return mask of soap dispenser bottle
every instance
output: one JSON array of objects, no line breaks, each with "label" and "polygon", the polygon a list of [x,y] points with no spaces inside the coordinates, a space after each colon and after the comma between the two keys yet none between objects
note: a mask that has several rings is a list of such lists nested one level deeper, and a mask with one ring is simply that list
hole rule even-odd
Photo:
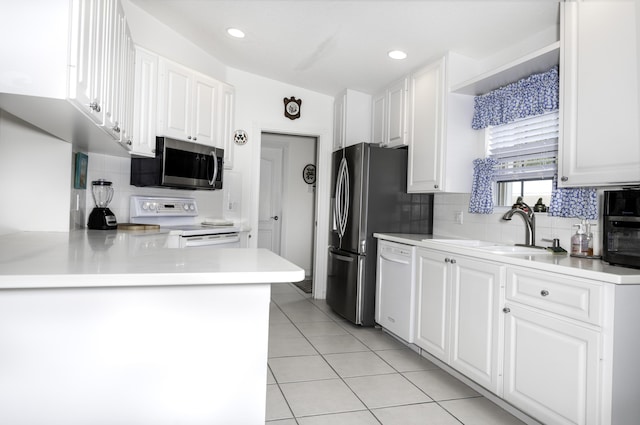
[{"label": "soap dispenser bottle", "polygon": [[571,255],[578,256],[586,256],[587,248],[588,241],[583,229],[583,224],[574,224],[573,226],[578,228],[576,232],[571,239]]},{"label": "soap dispenser bottle", "polygon": [[592,230],[592,227],[597,225],[591,223],[585,219],[582,224],[587,242],[587,247],[585,255],[589,257],[594,257],[594,242]]}]

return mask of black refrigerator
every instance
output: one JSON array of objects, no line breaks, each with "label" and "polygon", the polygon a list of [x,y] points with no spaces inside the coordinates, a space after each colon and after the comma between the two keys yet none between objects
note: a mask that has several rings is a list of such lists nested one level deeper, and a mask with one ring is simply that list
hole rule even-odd
[{"label": "black refrigerator", "polygon": [[407,148],[392,149],[361,143],[333,152],[333,179],[331,196],[332,216],[330,239],[326,301],[335,312],[355,324],[366,326],[374,326],[376,281],[377,243],[373,233],[408,233],[431,234],[433,229],[433,194],[407,194]]}]

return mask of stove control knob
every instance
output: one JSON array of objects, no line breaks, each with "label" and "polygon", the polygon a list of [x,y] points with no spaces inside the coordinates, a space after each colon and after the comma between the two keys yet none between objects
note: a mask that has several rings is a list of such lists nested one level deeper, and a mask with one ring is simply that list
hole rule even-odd
[{"label": "stove control knob", "polygon": [[149,202],[144,202],[142,205],[142,209],[145,210],[149,209]]},{"label": "stove control knob", "polygon": [[153,203],[150,203],[149,208],[149,209],[153,211],[154,210],[156,210],[157,205],[154,201]]}]

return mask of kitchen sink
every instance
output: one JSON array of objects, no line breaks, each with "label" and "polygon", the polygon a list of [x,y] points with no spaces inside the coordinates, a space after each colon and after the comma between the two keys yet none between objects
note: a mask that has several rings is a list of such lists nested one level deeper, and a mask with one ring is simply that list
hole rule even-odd
[{"label": "kitchen sink", "polygon": [[445,244],[450,246],[465,247],[471,249],[505,255],[512,254],[551,254],[551,252],[542,247],[535,247],[515,245],[510,245],[480,240],[452,239],[423,239],[423,241],[428,241]]},{"label": "kitchen sink", "polygon": [[542,247],[517,246],[513,245],[495,245],[493,246],[487,246],[481,247],[482,250],[494,253],[501,254],[549,254],[549,251]]},{"label": "kitchen sink", "polygon": [[476,248],[482,247],[495,246],[499,246],[499,243],[491,242],[480,240],[453,239],[423,239],[423,241],[429,241],[457,246]]}]

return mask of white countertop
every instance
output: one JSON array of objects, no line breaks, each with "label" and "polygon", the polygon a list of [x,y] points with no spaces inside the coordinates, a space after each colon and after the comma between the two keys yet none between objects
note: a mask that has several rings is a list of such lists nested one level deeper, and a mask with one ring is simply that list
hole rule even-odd
[{"label": "white countertop", "polygon": [[550,272],[562,273],[574,276],[615,284],[640,284],[640,269],[636,269],[611,265],[599,259],[591,259],[572,257],[568,254],[550,254],[545,251],[540,254],[498,254],[467,247],[433,241],[432,239],[455,239],[430,235],[390,233],[375,233],[374,237],[395,242],[433,249],[438,249],[462,255],[466,255],[507,264],[529,267]]},{"label": "white countertop", "polygon": [[263,249],[226,248],[165,248],[167,232],[81,230],[68,232],[21,232],[0,236],[0,289],[21,288],[37,288],[180,285],[287,282],[295,282],[304,279],[304,270],[270,251]]}]

